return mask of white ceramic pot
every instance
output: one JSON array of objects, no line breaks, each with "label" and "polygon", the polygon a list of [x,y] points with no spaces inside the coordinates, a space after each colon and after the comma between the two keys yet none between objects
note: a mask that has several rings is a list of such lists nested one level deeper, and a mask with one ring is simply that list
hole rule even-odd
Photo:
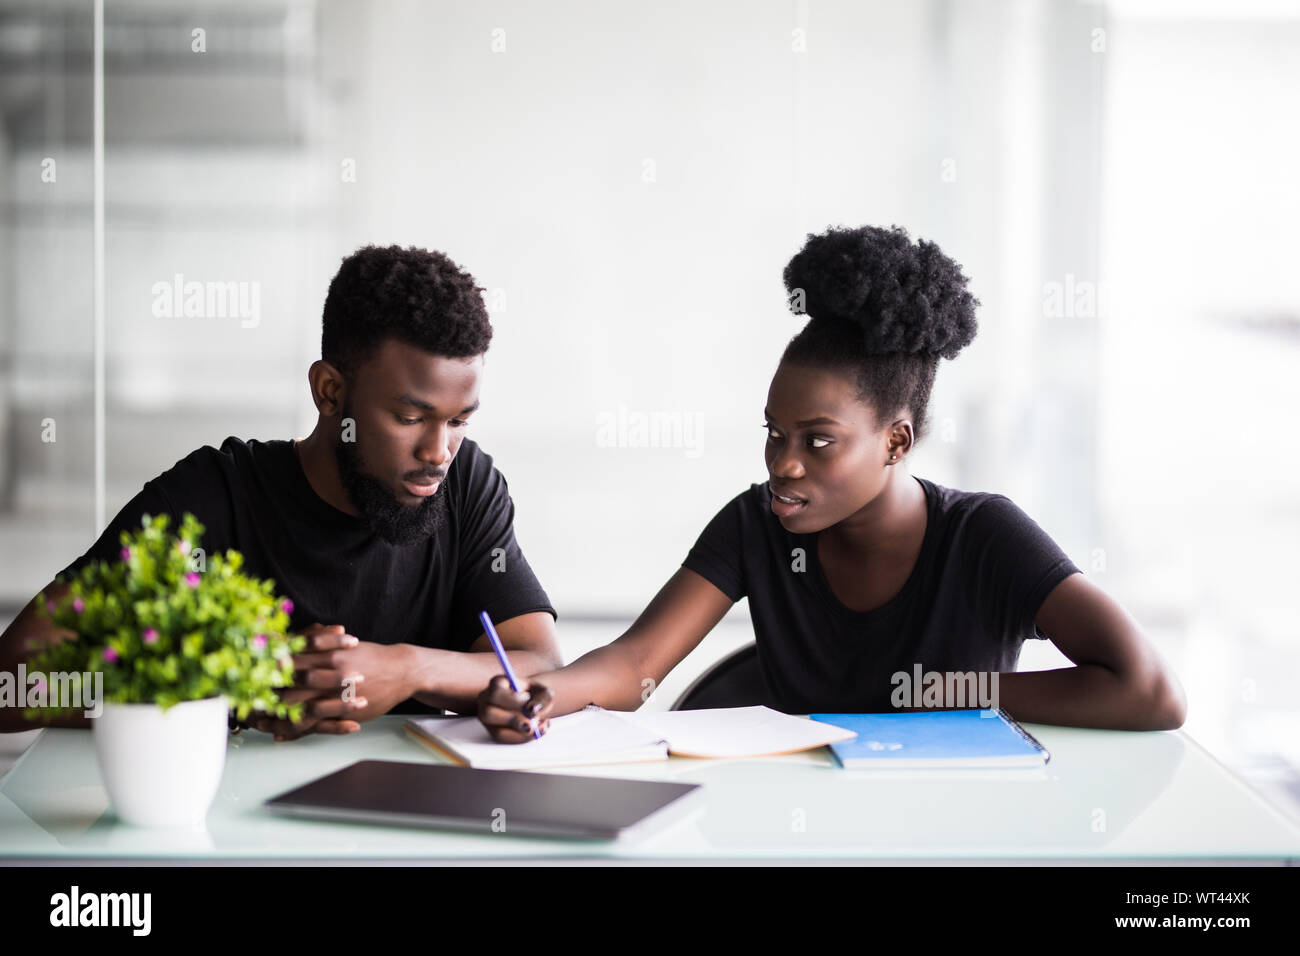
[{"label": "white ceramic pot", "polygon": [[180,703],[163,712],[156,704],[104,704],[102,714],[92,721],[97,760],[111,802],[120,820],[142,826],[202,826],[218,790],[224,766],[228,735],[228,706],[223,696]]}]

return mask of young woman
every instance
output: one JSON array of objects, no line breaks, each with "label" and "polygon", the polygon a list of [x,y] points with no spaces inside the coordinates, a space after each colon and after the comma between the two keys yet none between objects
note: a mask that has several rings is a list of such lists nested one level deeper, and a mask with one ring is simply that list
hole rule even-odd
[{"label": "young woman", "polygon": [[[926,432],[927,406],[939,358],[953,359],[976,335],[975,305],[960,267],[931,242],[911,242],[903,228],[862,227],[813,235],[784,271],[792,306],[810,319],[788,345],[772,380],[765,410],[767,480],[738,495],[708,524],[684,562],[625,634],[560,669],[535,675],[521,692],[513,693],[502,676],[479,696],[479,717],[497,741],[522,742],[555,717],[595,703],[608,709],[633,710],[743,596],[749,598],[764,703],[786,712],[885,712],[918,703],[916,677],[930,673],[986,673],[984,689],[996,688],[996,703],[1020,721],[1132,730],[1174,729],[1182,725],[1187,704],[1179,682],[1123,607],[1087,579],[1045,532],[1005,496],[954,490],[907,473],[906,456]],[[1020,647],[1025,638],[1049,638],[1076,666],[1049,671],[1015,673]]]}]

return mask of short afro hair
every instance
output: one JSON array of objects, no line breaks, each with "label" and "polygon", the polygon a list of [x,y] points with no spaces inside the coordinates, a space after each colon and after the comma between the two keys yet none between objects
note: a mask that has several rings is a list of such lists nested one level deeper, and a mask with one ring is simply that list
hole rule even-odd
[{"label": "short afro hair", "polygon": [[810,318],[804,328],[789,342],[781,362],[852,372],[862,401],[874,407],[880,425],[905,408],[911,412],[916,441],[928,431],[927,408],[939,357],[952,359],[975,338],[977,300],[967,289],[967,279],[960,266],[930,241],[912,241],[903,227],[834,228],[812,235],[783,271],[791,309]]},{"label": "short afro hair", "polygon": [[434,354],[452,358],[474,357],[486,352],[493,334],[481,292],[473,277],[443,253],[411,247],[371,245],[346,257],[330,284],[323,311],[322,357],[349,377],[372,356],[385,340],[392,338]]}]

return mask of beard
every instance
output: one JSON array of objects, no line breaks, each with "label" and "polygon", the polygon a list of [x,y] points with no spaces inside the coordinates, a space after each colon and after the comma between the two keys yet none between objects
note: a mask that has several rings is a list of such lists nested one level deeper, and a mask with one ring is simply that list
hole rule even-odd
[{"label": "beard", "polygon": [[403,504],[380,482],[366,473],[364,462],[354,442],[337,441],[335,448],[341,482],[350,500],[367,526],[392,545],[408,545],[422,541],[442,531],[446,527],[447,509],[445,490],[446,482],[445,476],[434,494],[414,505]]}]

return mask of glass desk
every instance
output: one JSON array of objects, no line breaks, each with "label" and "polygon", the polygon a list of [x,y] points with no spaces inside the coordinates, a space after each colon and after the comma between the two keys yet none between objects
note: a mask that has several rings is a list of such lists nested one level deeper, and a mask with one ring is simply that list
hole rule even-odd
[{"label": "glass desk", "polygon": [[774,758],[717,761],[675,757],[655,763],[608,765],[549,772],[694,782],[706,787],[696,813],[634,842],[587,842],[290,819],[263,811],[263,800],[364,758],[437,763],[437,755],[402,731],[402,717],[386,715],[350,736],[312,736],[281,744],[256,731],[230,738],[222,784],[204,830],[150,830],[119,823],[108,806],[88,730],[46,729],[0,783],[0,862],[243,863],[341,862],[410,864],[422,862],[491,863],[528,860],[634,862],[1022,863],[1293,864],[1300,860],[1300,828],[1182,732],[1121,732],[1024,725],[1053,755],[1046,767],[1028,770],[844,771],[834,766],[826,749]]}]

